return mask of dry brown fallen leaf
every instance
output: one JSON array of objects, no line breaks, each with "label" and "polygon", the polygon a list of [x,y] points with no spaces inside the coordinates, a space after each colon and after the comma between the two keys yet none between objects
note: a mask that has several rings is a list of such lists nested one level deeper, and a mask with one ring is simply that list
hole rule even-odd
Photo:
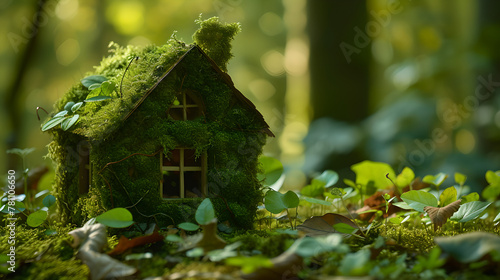
[{"label": "dry brown fallen leaf", "polygon": [[301,225],[297,226],[299,233],[304,234],[311,237],[331,234],[334,233],[339,233],[332,226],[339,223],[344,223],[349,225],[355,228],[359,227],[350,219],[342,215],[333,213],[328,213],[322,216],[314,216],[310,218],[305,221]]},{"label": "dry brown fallen leaf", "polygon": [[436,207],[428,206],[424,207],[424,211],[428,214],[431,220],[431,221],[434,225],[434,229],[435,231],[445,223],[446,223],[447,219],[451,217],[459,208],[460,207],[461,199],[456,201],[449,204],[444,207]]},{"label": "dry brown fallen leaf", "polygon": [[92,225],[86,225],[80,228],[74,230],[68,233],[74,238],[73,247],[81,245],[76,256],[84,262],[89,268],[92,280],[97,280],[109,278],[114,278],[128,276],[135,274],[137,270],[118,261],[105,254],[100,253],[100,252],[107,242],[106,226],[100,223]]},{"label": "dry brown fallen leaf", "polygon": [[112,251],[108,252],[108,255],[117,255],[122,253],[132,248],[143,245],[157,242],[161,241],[165,238],[156,231],[154,231],[153,234],[138,237],[131,239],[129,239],[122,235],[120,238],[118,243]]}]

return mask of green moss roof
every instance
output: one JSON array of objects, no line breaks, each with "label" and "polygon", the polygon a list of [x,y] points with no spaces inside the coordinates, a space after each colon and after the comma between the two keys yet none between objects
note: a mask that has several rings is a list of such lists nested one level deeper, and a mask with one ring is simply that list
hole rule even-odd
[{"label": "green moss roof", "polygon": [[[149,95],[172,71],[189,53],[198,51],[212,66],[215,72],[219,74],[222,81],[230,87],[236,99],[241,105],[253,113],[262,132],[270,136],[274,136],[262,116],[256,109],[253,103],[235,88],[231,78],[219,68],[213,60],[209,58],[201,48],[194,44],[190,46],[175,40],[170,40],[168,44],[161,46],[134,47],[134,46],[121,47],[114,43],[110,44],[111,56],[104,58],[94,72],[87,75],[102,75],[117,86],[113,99],[95,102],[88,102],[79,110],[80,120],[70,131],[94,140],[104,140],[124,122]],[[84,101],[91,91],[78,82],[56,105],[56,112],[63,110],[66,103],[71,101],[76,103]]]}]

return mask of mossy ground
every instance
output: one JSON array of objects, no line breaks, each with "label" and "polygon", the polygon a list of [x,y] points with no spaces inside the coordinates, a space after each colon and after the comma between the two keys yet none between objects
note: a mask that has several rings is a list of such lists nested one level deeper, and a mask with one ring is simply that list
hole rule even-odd
[{"label": "mossy ground", "polygon": [[[448,222],[442,229],[435,232],[432,227],[421,224],[403,225],[383,224],[370,230],[365,238],[350,237],[343,240],[348,245],[351,252],[370,250],[372,259],[366,266],[371,269],[378,266],[387,277],[389,271],[402,269],[394,264],[404,255],[407,270],[419,263],[420,256],[427,256],[436,245],[432,239],[437,236],[450,236],[482,229],[500,235],[500,230],[487,219],[463,224]],[[76,250],[69,245],[73,240],[67,233],[75,227],[52,224],[58,233],[54,235],[45,235],[43,228],[29,228],[22,224],[17,227],[16,244],[16,254],[19,266],[14,273],[9,275],[8,279],[34,279],[35,274],[37,279],[88,279],[88,267],[75,257]],[[194,272],[198,275],[208,272],[219,272],[226,275],[233,275],[236,280],[239,276],[239,268],[225,265],[224,262],[213,262],[201,257],[190,258],[176,252],[177,244],[163,241],[134,248],[114,258],[139,269],[139,273],[130,279],[142,279],[148,277],[177,274],[186,276]],[[280,221],[269,226],[260,224],[261,229],[247,230],[235,230],[231,234],[219,232],[219,234],[227,243],[241,242],[238,252],[244,255],[259,254],[269,258],[276,257],[288,249],[299,236],[278,231],[278,228],[284,230],[290,227],[288,221]],[[323,275],[338,275],[346,254],[337,252],[329,252],[317,256],[307,261],[298,274],[306,279]],[[456,267],[451,267],[447,264],[431,273],[437,273],[430,279],[453,279],[453,277],[467,277],[481,275],[482,279],[495,279],[489,267],[460,264]],[[129,236],[140,235],[142,233],[128,230],[113,230],[113,235],[108,237],[108,246],[105,251],[111,250],[117,243],[118,238],[122,233]],[[0,252],[4,253],[8,252],[6,227],[1,227]],[[152,252],[152,258],[126,261],[126,255]],[[417,273],[405,275],[406,279],[424,279]],[[438,275],[444,272],[447,277]],[[376,277],[372,279],[388,279]],[[200,279],[195,277],[186,279]],[[260,227],[256,222],[255,227]],[[165,231],[159,231],[165,235]]]}]

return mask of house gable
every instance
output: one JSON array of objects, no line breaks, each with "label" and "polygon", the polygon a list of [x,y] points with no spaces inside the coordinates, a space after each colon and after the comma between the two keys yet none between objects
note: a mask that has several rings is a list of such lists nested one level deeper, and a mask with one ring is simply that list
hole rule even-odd
[{"label": "house gable", "polygon": [[[79,121],[71,131],[53,130],[54,139],[49,150],[50,156],[58,160],[57,190],[66,202],[61,211],[76,221],[98,214],[100,210],[116,207],[130,207],[138,221],[146,221],[148,216],[157,213],[168,213],[174,222],[186,221],[197,207],[197,200],[182,199],[166,203],[159,194],[162,177],[161,163],[162,155],[171,159],[176,148],[189,148],[196,158],[207,152],[206,162],[207,196],[219,198],[214,200],[220,221],[230,220],[244,227],[251,227],[256,207],[262,195],[257,177],[258,167],[258,156],[262,151],[266,136],[272,134],[255,106],[237,90],[228,75],[223,72],[196,46],[188,46],[172,41],[170,46],[143,49],[133,48],[117,48],[114,56],[109,57],[91,74],[103,75],[119,86],[117,96],[109,100],[85,104]],[[66,147],[75,147],[83,140],[88,140],[92,149],[91,160],[92,187],[87,195],[78,196],[78,169],[67,163],[69,157]],[[178,119],[170,114],[172,109],[179,109],[180,98],[193,101],[184,103],[196,104],[201,110],[201,116],[193,118]],[[57,105],[60,110],[67,101],[81,102],[90,92],[78,83]]]}]

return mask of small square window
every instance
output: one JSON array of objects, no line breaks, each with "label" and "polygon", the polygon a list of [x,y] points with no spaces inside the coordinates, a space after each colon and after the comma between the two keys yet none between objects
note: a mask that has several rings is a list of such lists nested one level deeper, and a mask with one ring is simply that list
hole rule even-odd
[{"label": "small square window", "polygon": [[173,103],[168,111],[168,115],[172,117],[175,120],[194,120],[198,118],[203,116],[202,110],[200,104],[201,102],[197,101],[186,92],[181,92],[180,96],[176,97]]},{"label": "small square window", "polygon": [[207,192],[206,171],[206,154],[196,157],[196,153],[194,149],[178,148],[180,149],[175,149],[167,156],[162,155],[161,158],[162,181],[160,186],[162,198],[184,198],[201,197],[205,196]]}]

